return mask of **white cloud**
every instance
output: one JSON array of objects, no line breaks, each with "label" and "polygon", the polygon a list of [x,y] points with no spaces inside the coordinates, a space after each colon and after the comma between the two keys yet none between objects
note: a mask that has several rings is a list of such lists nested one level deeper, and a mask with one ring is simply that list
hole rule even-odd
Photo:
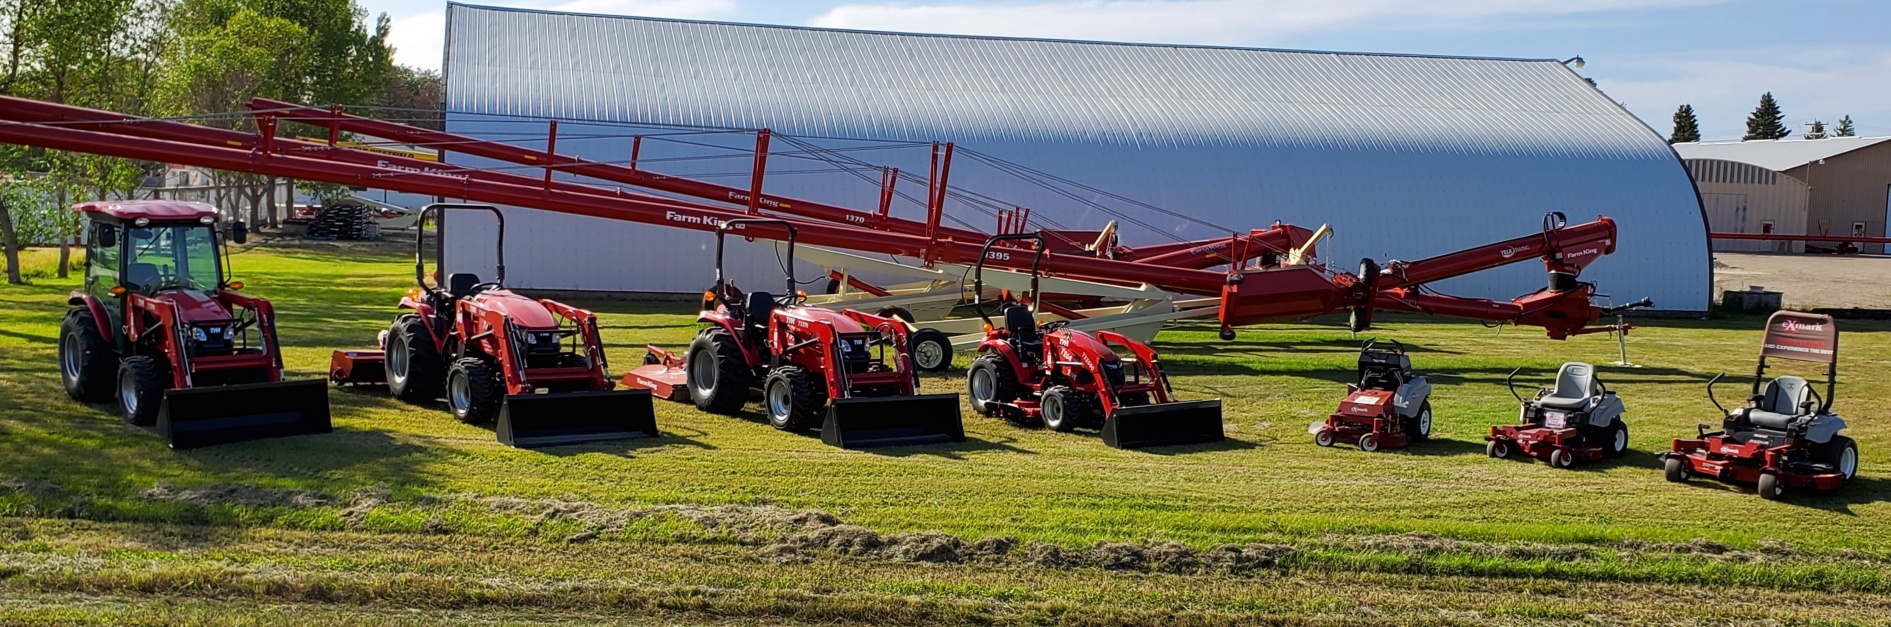
[{"label": "white cloud", "polygon": [[1292,35],[1368,24],[1401,29],[1461,30],[1479,26],[1492,19],[1539,16],[1552,16],[1718,3],[1723,0],[1431,0],[1328,0],[1316,3],[1293,0],[1056,0],[1004,5],[952,3],[920,5],[852,4],[836,7],[812,20],[811,25],[838,28],[1003,36],[1232,45],[1266,45]]},{"label": "white cloud", "polygon": [[1757,104],[1760,93],[1770,91],[1780,103],[1789,127],[1798,135],[1816,118],[1827,123],[1828,131],[1840,116],[1851,114],[1858,123],[1860,134],[1891,135],[1891,83],[1882,79],[1891,73],[1891,47],[1829,47],[1731,50],[1672,55],[1622,61],[1622,70],[1632,78],[1600,78],[1602,90],[1631,109],[1664,136],[1671,130],[1671,115],[1680,104],[1692,104],[1700,121],[1705,140],[1735,140],[1745,132],[1745,118]]},{"label": "white cloud", "polygon": [[[732,16],[736,9],[735,0],[498,0],[481,3],[490,5],[584,13],[696,19],[724,18]],[[390,42],[395,49],[395,60],[398,64],[437,70],[442,62],[445,26],[444,11],[431,11],[394,19],[391,25]]]}]

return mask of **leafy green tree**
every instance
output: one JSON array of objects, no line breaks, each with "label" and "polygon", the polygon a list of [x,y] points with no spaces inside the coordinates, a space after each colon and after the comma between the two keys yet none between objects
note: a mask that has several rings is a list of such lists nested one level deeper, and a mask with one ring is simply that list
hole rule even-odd
[{"label": "leafy green tree", "polygon": [[1784,115],[1771,93],[1767,92],[1761,98],[1757,107],[1750,115],[1747,121],[1747,131],[1742,140],[1774,140],[1788,137],[1791,132],[1783,123]]},{"label": "leafy green tree", "polygon": [[1851,137],[1856,135],[1855,127],[1849,115],[1845,115],[1840,119],[1835,128],[1834,132],[1834,136],[1839,137]]},{"label": "leafy green tree", "polygon": [[1678,108],[1673,117],[1673,130],[1668,143],[1699,142],[1701,138],[1698,119],[1690,104],[1683,104]]}]

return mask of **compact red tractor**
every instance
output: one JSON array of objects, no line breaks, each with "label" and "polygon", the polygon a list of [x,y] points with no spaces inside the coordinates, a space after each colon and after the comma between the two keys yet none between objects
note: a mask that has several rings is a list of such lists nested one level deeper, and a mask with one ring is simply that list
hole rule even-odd
[{"label": "compact red tractor", "polygon": [[1568,362],[1559,369],[1554,387],[1540,389],[1531,400],[1523,400],[1514,387],[1514,377],[1520,369],[1514,370],[1506,380],[1511,392],[1521,404],[1519,424],[1493,426],[1487,440],[1486,452],[1492,458],[1506,458],[1516,451],[1547,462],[1554,468],[1570,468],[1577,460],[1591,461],[1607,457],[1620,457],[1627,451],[1628,431],[1621,417],[1625,410],[1623,402],[1596,377],[1594,366],[1586,363]]},{"label": "compact red tractor", "polygon": [[[1857,474],[1858,452],[1854,440],[1838,433],[1847,426],[1843,419],[1831,412],[1836,383],[1838,330],[1831,316],[1780,310],[1769,318],[1747,404],[1729,412],[1713,396],[1713,385],[1725,375],[1717,375],[1709,384],[1709,398],[1725,415],[1721,431],[1709,433],[1703,424],[1698,439],[1675,439],[1672,450],[1662,454],[1667,480],[1682,483],[1697,475],[1730,482],[1755,484],[1762,499],[1780,499],[1788,489],[1832,490],[1842,487]],[[1825,363],[1827,392],[1821,398],[1803,377],[1779,376],[1761,387],[1769,358]]]},{"label": "compact red tractor", "polygon": [[1348,396],[1327,420],[1311,424],[1309,430],[1318,446],[1332,446],[1338,442],[1353,443],[1366,452],[1405,447],[1411,443],[1429,439],[1432,425],[1432,414],[1428,399],[1432,386],[1424,376],[1415,374],[1402,344],[1395,341],[1386,346],[1369,340],[1361,350],[1357,371],[1358,382],[1348,385]]},{"label": "compact red tractor", "polygon": [[[200,203],[168,201],[85,202],[72,208],[88,219],[87,262],[83,289],[71,293],[58,344],[64,388],[75,401],[98,402],[117,396],[124,420],[138,426],[154,425],[170,447],[181,449],[262,438],[331,432],[326,390],[319,380],[284,382],[281,350],[274,325],[274,311],[269,301],[240,294],[243,284],[229,279],[215,207]],[[247,240],[244,224],[232,221],[229,236],[238,244]]]},{"label": "compact red tractor", "polygon": [[1058,431],[1100,427],[1104,444],[1120,449],[1216,442],[1224,439],[1221,400],[1177,402],[1154,349],[1116,332],[1100,331],[1094,334],[1068,328],[1065,320],[1040,325],[1037,321],[1039,262],[1048,248],[1045,238],[1037,233],[995,235],[987,241],[974,268],[974,294],[983,294],[982,272],[986,258],[1027,252],[1021,248],[994,249],[994,245],[1009,241],[1034,241],[1030,305],[1002,304],[1003,325],[995,324],[987,310],[1001,304],[980,302],[975,305],[987,328],[968,373],[968,388],[974,410],[985,415],[1041,424]]},{"label": "compact red tractor", "polygon": [[[739,414],[753,389],[760,387],[769,424],[783,431],[803,431],[819,424],[822,442],[836,447],[857,448],[964,441],[957,394],[919,395],[919,372],[912,358],[909,325],[896,318],[807,306],[793,274],[796,226],[779,219],[731,219],[717,225],[716,282],[705,293],[698,321],[710,325],[699,333],[683,358],[651,345],[644,364],[624,376],[626,386],[649,388],[664,397],[679,401],[685,393],[703,411],[731,415]],[[724,242],[729,231],[778,226],[786,232],[786,291],[780,297],[762,291],[742,292],[723,273]]]},{"label": "compact red tractor", "polygon": [[447,209],[487,211],[497,220],[496,280],[485,283],[472,273],[447,273],[445,283],[428,283],[424,259],[425,229],[419,229],[415,270],[418,287],[403,296],[399,308],[410,311],[399,316],[381,338],[382,351],[334,351],[330,379],[337,384],[386,383],[394,396],[409,403],[428,404],[444,395],[455,418],[472,425],[495,422],[498,440],[513,447],[530,448],[639,437],[658,437],[649,391],[638,389],[618,391],[609,377],[595,314],[551,300],[524,297],[505,288],[504,215],[489,205],[432,204],[421,210],[421,225],[432,217],[436,228],[436,268],[444,266],[446,245],[444,226]]}]

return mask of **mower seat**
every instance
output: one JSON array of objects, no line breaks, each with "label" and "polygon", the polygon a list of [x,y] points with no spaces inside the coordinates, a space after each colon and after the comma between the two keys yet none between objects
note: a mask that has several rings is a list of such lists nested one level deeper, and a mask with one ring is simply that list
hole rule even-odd
[{"label": "mower seat", "polygon": [[1034,314],[1029,307],[1014,305],[1004,310],[1004,323],[1010,340],[1021,357],[1035,361],[1042,353],[1042,340]]},{"label": "mower seat", "polygon": [[1593,374],[1593,366],[1585,363],[1571,362],[1564,364],[1559,371],[1555,386],[1548,395],[1538,400],[1538,404],[1543,407],[1567,410],[1580,410],[1586,408],[1591,399],[1598,395],[1599,384]]},{"label": "mower seat", "polygon": [[124,283],[147,291],[156,286],[160,278],[160,272],[155,264],[144,262],[135,262],[128,265]]},{"label": "mower seat", "polygon": [[473,273],[450,273],[447,279],[447,293],[454,298],[464,298],[472,295],[473,288],[481,283],[480,277]]},{"label": "mower seat", "polygon": [[768,293],[761,290],[747,293],[744,303],[744,313],[747,323],[750,327],[765,331],[768,325],[769,319],[776,304],[774,297]]},{"label": "mower seat", "polygon": [[1791,376],[1782,376],[1768,383],[1763,395],[1760,406],[1747,412],[1747,421],[1758,428],[1777,430],[1786,430],[1795,421],[1805,415],[1801,409],[1802,405],[1810,399],[1811,390],[1808,384],[1803,378]]},{"label": "mower seat", "polygon": [[1405,355],[1386,352],[1363,352],[1359,358],[1357,372],[1360,389],[1373,389],[1396,390],[1413,376],[1409,358]]}]

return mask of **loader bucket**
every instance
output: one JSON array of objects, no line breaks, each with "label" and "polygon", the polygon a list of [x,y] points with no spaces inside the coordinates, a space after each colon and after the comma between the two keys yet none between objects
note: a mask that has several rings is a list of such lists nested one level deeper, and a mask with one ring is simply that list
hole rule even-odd
[{"label": "loader bucket", "polygon": [[1221,401],[1215,400],[1180,402],[1119,408],[1106,420],[1101,433],[1106,446],[1123,449],[1194,444],[1220,441],[1224,439]]},{"label": "loader bucket", "polygon": [[185,449],[258,439],[328,433],[332,431],[328,402],[326,381],[319,380],[214,386],[166,391],[157,417],[157,431],[173,449]]},{"label": "loader bucket", "polygon": [[651,437],[659,437],[650,392],[646,390],[509,395],[497,421],[496,434],[500,443],[519,448],[536,448],[599,441]]},{"label": "loader bucket", "polygon": [[960,442],[965,439],[957,394],[933,394],[927,395],[852,398],[836,399],[830,405],[821,432],[822,441],[829,445],[847,449]]}]

